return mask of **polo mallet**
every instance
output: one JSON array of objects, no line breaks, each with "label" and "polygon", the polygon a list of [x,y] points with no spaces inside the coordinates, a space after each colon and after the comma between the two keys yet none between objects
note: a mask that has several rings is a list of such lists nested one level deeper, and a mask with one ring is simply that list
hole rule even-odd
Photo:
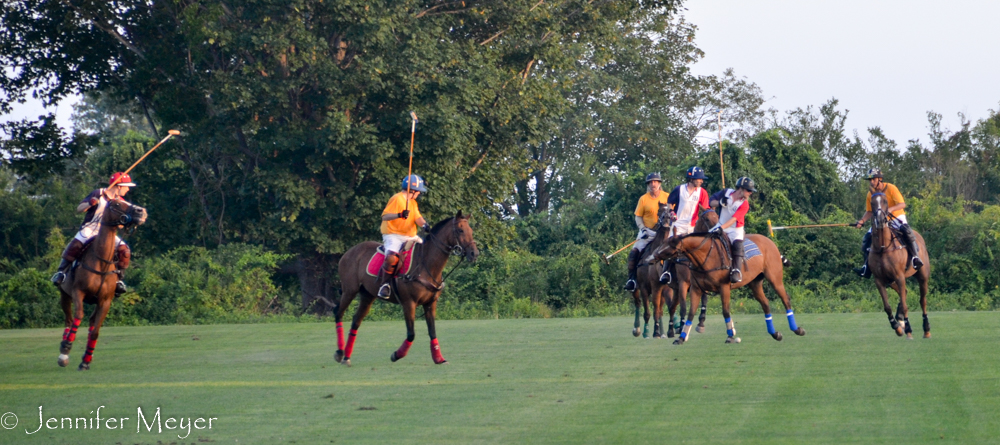
[{"label": "polo mallet", "polygon": [[612,253],[608,255],[601,255],[602,259],[605,263],[609,265],[610,263],[610,258],[635,244],[636,241],[632,241],[632,242]]},{"label": "polo mallet", "polygon": [[410,195],[412,170],[413,156],[413,151],[415,136],[415,128],[418,118],[414,111],[410,111],[410,115],[412,119],[411,132],[411,142],[409,158],[409,165],[407,179],[407,197],[405,206],[405,210],[409,211],[408,210],[409,196]]},{"label": "polo mallet", "polygon": [[776,230],[794,229],[801,228],[807,228],[830,227],[842,227],[849,226],[850,223],[824,224],[799,225],[793,226],[783,226],[771,227],[769,222],[769,231],[773,238],[773,231]]},{"label": "polo mallet", "polygon": [[159,142],[149,150],[134,163],[117,179],[107,188],[110,188],[118,184],[124,176],[128,174],[131,171],[150,154],[166,141],[172,137],[180,134],[179,130],[169,130],[168,135]]}]

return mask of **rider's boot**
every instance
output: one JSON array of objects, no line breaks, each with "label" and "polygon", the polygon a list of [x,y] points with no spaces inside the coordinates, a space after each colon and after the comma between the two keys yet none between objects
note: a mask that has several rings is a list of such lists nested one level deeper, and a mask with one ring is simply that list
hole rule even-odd
[{"label": "rider's boot", "polygon": [[50,280],[58,287],[64,280],[69,268],[78,257],[83,247],[83,243],[73,237],[61,256],[61,261],[57,271]]},{"label": "rider's boot", "polygon": [[624,287],[626,291],[632,292],[636,290],[636,273],[640,252],[638,249],[632,249],[628,256],[628,280]]},{"label": "rider's boot", "polygon": [[744,255],[743,240],[734,240],[731,245],[732,249],[732,256],[733,260],[732,267],[730,274],[730,279],[731,283],[738,283],[742,281],[742,274],[741,270],[744,262]]},{"label": "rider's boot", "polygon": [[399,260],[399,255],[395,252],[387,252],[385,259],[382,266],[380,283],[381,285],[376,296],[381,299],[385,300],[389,300],[391,292],[390,282],[396,272]]},{"label": "rider's boot", "polygon": [[869,268],[868,261],[868,256],[871,248],[872,242],[872,236],[871,232],[867,232],[863,238],[863,242],[862,251],[864,262],[863,266],[860,268],[854,268],[853,271],[863,278],[867,278],[871,277],[871,272]]},{"label": "rider's boot", "polygon": [[119,270],[116,274],[117,278],[118,277],[116,285],[115,294],[116,297],[126,293],[128,289],[126,284],[123,280],[123,272]]},{"label": "rider's boot", "polygon": [[676,273],[676,263],[672,260],[668,260],[666,263],[666,267],[664,271],[660,276],[658,281],[662,284],[671,284]]},{"label": "rider's boot", "polygon": [[912,230],[908,224],[902,224],[899,228],[906,244],[907,250],[911,260],[911,265],[915,270],[923,266],[923,262],[918,255],[919,249],[916,243],[916,240]]}]

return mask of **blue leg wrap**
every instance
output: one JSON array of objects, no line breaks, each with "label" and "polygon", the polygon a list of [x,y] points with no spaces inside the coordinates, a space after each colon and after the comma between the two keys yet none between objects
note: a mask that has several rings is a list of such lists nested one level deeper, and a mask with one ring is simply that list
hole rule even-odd
[{"label": "blue leg wrap", "polygon": [[771,314],[766,314],[765,317],[766,324],[767,326],[767,330],[769,334],[773,335],[777,332],[776,331],[774,327]]},{"label": "blue leg wrap", "polygon": [[685,325],[683,329],[680,334],[680,338],[685,340],[687,336],[691,329],[692,324],[693,323],[689,320],[685,322]]},{"label": "blue leg wrap", "polygon": [[735,335],[735,331],[734,326],[731,320],[731,318],[725,318],[725,322],[728,329],[727,328],[727,333],[729,337],[734,337]]},{"label": "blue leg wrap", "polygon": [[798,327],[796,323],[793,310],[790,309],[786,311],[786,313],[790,330],[794,331],[798,331]]}]

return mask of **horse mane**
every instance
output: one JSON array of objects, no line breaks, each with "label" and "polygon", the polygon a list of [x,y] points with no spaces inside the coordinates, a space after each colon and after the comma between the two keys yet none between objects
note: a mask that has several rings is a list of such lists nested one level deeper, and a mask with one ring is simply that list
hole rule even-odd
[{"label": "horse mane", "polygon": [[435,235],[457,217],[452,216],[436,223],[432,228],[430,233]]}]

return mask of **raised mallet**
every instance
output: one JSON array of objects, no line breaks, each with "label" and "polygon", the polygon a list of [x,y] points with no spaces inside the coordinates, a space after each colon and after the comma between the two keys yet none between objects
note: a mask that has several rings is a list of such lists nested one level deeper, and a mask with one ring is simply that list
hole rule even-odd
[{"label": "raised mallet", "polygon": [[126,175],[132,170],[150,154],[166,141],[172,137],[180,134],[179,130],[169,130],[168,135],[159,142],[149,150],[135,162],[126,170],[122,176],[115,180],[115,182],[110,185],[109,184],[109,188],[115,186]]}]

